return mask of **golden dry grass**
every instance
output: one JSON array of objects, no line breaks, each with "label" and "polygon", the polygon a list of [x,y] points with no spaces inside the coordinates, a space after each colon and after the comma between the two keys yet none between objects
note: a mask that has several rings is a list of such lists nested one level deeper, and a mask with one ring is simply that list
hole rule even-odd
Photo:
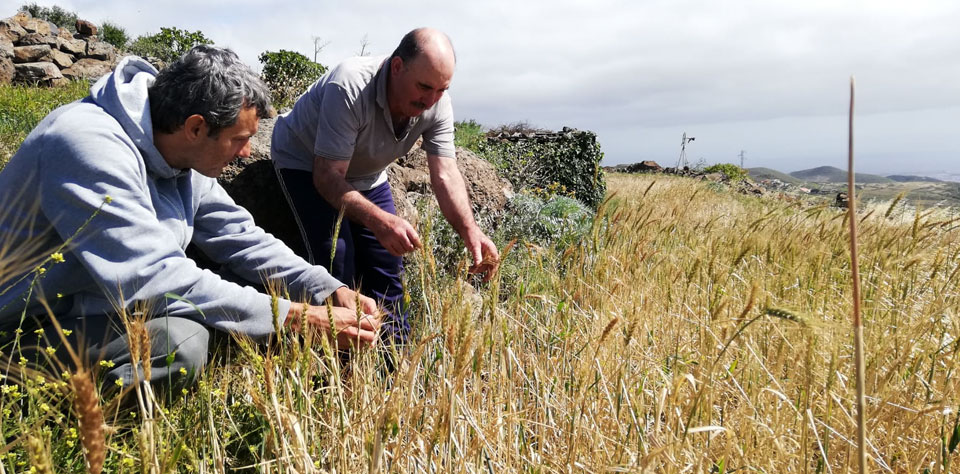
[{"label": "golden dry grass", "polygon": [[[291,337],[266,349],[243,343],[228,366],[209,369],[195,389],[158,402],[156,409],[105,413],[107,423],[119,430],[109,436],[106,470],[117,472],[228,472],[572,472],[853,472],[856,468],[855,425],[849,261],[844,213],[831,208],[739,197],[684,178],[609,175],[611,198],[590,233],[579,245],[561,252],[520,243],[511,249],[499,277],[478,292],[422,263],[412,266],[413,298],[421,303],[415,346],[401,356],[398,371],[384,376],[373,353],[360,354],[348,371],[325,343],[304,344]],[[866,348],[868,462],[872,470],[895,472],[949,471],[958,453],[951,448],[959,402],[953,377],[957,365],[960,255],[957,215],[949,211],[891,212],[879,207],[859,215]],[[1,459],[9,470],[28,456],[18,443]],[[54,443],[53,457],[82,459],[79,449]],[[77,426],[67,417],[59,427]],[[0,408],[12,406],[7,395]]]}]

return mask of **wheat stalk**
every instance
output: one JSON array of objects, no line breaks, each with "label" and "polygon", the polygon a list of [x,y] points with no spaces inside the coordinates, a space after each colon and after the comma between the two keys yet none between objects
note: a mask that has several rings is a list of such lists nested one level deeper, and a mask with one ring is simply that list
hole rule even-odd
[{"label": "wheat stalk", "polygon": [[863,337],[863,327],[860,311],[860,284],[857,243],[857,221],[855,217],[856,207],[854,161],[854,125],[855,81],[851,76],[850,85],[850,101],[848,129],[848,190],[849,202],[848,209],[849,217],[851,263],[853,284],[853,321],[855,344],[856,379],[857,399],[857,443],[860,474],[866,472],[865,419],[865,377]]}]

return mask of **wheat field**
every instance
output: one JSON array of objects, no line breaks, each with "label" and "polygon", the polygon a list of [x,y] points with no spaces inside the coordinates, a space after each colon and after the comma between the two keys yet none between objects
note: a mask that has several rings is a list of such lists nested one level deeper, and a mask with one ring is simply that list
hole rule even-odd
[{"label": "wheat field", "polygon": [[[608,199],[579,245],[557,249],[516,242],[506,246],[503,269],[490,284],[479,284],[456,272],[442,273],[428,250],[414,256],[407,276],[410,299],[416,311],[415,345],[394,355],[399,367],[391,373],[374,352],[357,354],[346,366],[324,340],[289,335],[265,347],[240,341],[188,391],[161,393],[143,385],[123,409],[106,397],[93,405],[75,374],[30,373],[18,384],[3,380],[0,472],[83,472],[101,461],[106,472],[812,472],[839,473],[856,471],[856,421],[848,241],[845,211],[796,201],[740,196],[718,186],[680,177],[608,175]],[[914,209],[899,201],[865,208],[858,216],[866,354],[868,466],[875,472],[950,472],[956,459],[960,428],[955,381],[959,341],[960,214],[944,209]]]}]

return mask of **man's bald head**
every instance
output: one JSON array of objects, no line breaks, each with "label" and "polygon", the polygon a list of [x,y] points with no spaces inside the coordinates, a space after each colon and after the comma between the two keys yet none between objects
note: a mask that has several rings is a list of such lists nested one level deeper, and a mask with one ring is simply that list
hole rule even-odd
[{"label": "man's bald head", "polygon": [[449,37],[441,31],[431,28],[424,27],[412,30],[405,35],[391,56],[391,58],[399,58],[407,65],[421,56],[425,56],[434,61],[449,62],[454,65],[456,61],[455,52]]}]

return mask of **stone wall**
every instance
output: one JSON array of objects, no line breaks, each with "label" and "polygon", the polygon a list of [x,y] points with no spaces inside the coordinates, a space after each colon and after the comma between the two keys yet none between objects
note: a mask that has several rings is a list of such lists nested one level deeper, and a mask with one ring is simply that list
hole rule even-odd
[{"label": "stone wall", "polygon": [[53,86],[65,84],[72,79],[96,79],[110,72],[118,60],[114,46],[97,38],[97,27],[91,22],[78,20],[76,24],[77,33],[73,34],[64,28],[60,28],[45,20],[33,18],[26,12],[19,12],[13,16],[0,21],[0,83],[20,83]]}]

